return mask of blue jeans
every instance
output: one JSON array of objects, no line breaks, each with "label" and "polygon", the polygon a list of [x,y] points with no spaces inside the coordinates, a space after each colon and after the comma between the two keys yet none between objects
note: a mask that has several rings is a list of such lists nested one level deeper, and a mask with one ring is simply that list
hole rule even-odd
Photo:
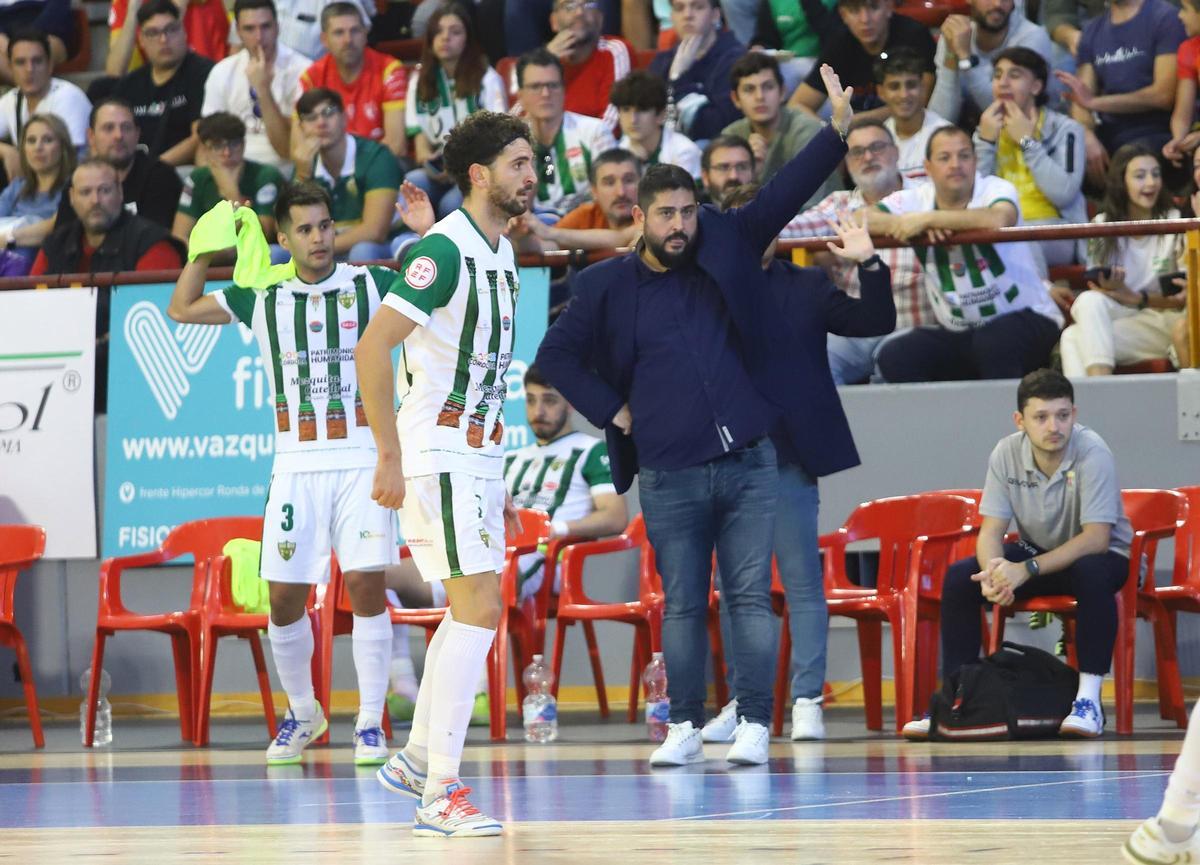
[{"label": "blue jeans", "polygon": [[[828,617],[818,545],[819,490],[817,482],[798,465],[786,464],[779,467],[779,493],[774,533],[774,548],[788,606],[791,640],[791,699],[804,698],[813,699],[822,695],[826,669]],[[721,610],[722,639],[728,644],[732,635],[731,624],[723,604]],[[741,700],[740,694],[734,686],[734,663],[727,658],[730,691]]]},{"label": "blue jeans", "polygon": [[881,382],[882,378],[877,369],[877,359],[884,344],[890,339],[908,332],[910,328],[904,328],[879,337],[847,337],[831,333],[827,335],[827,354],[834,382],[838,385],[849,385],[870,382]]},{"label": "blue jeans", "polygon": [[671,722],[703,725],[706,688],[707,631],[706,626],[713,546],[726,590],[723,599],[732,620],[732,636],[727,648],[738,670],[735,682],[741,715],[751,722],[769,725],[778,631],[770,600],[770,567],[779,479],[773,444],[765,437],[755,443],[700,465],[676,470],[640,470],[639,492],[649,540],[653,546],[664,587],[663,649],[667,667]]},{"label": "blue jeans", "polygon": [[463,195],[456,185],[451,182],[444,182],[433,179],[422,167],[410,171],[405,175],[405,179],[424,191],[428,195],[433,206],[438,220],[444,218],[462,205],[464,200]]}]

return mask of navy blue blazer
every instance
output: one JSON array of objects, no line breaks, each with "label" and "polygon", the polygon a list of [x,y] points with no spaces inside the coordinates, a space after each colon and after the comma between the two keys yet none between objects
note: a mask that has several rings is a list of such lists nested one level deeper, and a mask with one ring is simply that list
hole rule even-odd
[{"label": "navy blue blazer", "polygon": [[[813,419],[806,398],[816,388],[817,370],[798,348],[768,290],[768,280],[760,262],[767,247],[843,159],[847,148],[837,132],[826,126],[746,206],[722,213],[709,204],[700,208],[697,241],[697,265],[717,283],[741,342],[747,371],[758,390],[781,413],[787,433],[798,445],[807,471],[817,477],[846,467],[847,442],[825,441],[822,431],[805,431]],[[573,300],[545,335],[535,361],[545,376],[591,423],[605,431],[616,491],[625,493],[639,469],[633,440],[611,424],[612,418],[628,400],[637,357],[634,323],[638,300],[635,252],[590,266],[576,277]],[[847,444],[853,460],[853,443]]]},{"label": "navy blue blazer", "polygon": [[848,337],[869,337],[886,335],[895,329],[896,313],[889,268],[881,263],[876,270],[859,270],[861,297],[856,299],[837,288],[822,268],[814,267],[802,268],[776,258],[767,269],[770,293],[793,337],[793,343],[805,362],[797,368],[811,367],[812,373],[802,396],[805,416],[820,421],[806,423],[793,430],[786,445],[779,443],[781,460],[790,449],[798,457],[803,468],[814,478],[858,465],[860,461],[829,365],[826,336],[830,333]]}]

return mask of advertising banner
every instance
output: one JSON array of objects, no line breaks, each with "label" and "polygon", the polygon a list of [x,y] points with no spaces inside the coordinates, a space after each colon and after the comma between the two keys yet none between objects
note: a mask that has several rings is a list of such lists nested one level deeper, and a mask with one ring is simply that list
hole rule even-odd
[{"label": "advertising banner", "polygon": [[94,443],[95,335],[96,289],[0,291],[0,523],[25,523],[43,526],[46,532],[46,559],[95,558],[96,534]]},{"label": "advertising banner", "polygon": [[[179,523],[208,517],[259,514],[263,507],[273,459],[274,431],[269,375],[250,330],[242,325],[179,325],[165,315],[173,284],[118,287],[112,297],[107,460],[102,555],[124,555],[154,548]],[[525,420],[522,378],[545,332],[550,273],[544,269],[522,269],[516,342],[508,379],[509,392],[505,408],[506,447],[518,447],[533,440]],[[228,283],[210,283],[206,290],[222,287]]]}]

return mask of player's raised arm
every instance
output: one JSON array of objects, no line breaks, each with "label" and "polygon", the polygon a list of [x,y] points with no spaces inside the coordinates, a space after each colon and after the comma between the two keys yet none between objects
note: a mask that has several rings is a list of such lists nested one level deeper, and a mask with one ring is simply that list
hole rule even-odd
[{"label": "player's raised arm", "polygon": [[168,315],[176,322],[202,324],[229,324],[233,319],[214,297],[203,295],[212,254],[201,254],[185,266],[178,279],[167,310]]},{"label": "player's raised arm", "polygon": [[404,486],[400,446],[393,407],[394,380],[391,353],[418,325],[415,321],[387,306],[382,306],[372,318],[355,349],[355,363],[363,405],[378,452],[378,463],[371,497],[382,506],[395,509],[402,506],[404,499]]}]

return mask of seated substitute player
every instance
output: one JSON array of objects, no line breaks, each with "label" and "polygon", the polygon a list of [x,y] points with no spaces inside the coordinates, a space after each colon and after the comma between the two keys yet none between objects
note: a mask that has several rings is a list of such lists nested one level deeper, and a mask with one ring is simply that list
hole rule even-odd
[{"label": "seated substitute player", "polygon": [[[502,824],[476,810],[457,774],[477,683],[502,613],[498,574],[504,562],[506,529],[519,530],[519,520],[503,483],[503,406],[513,343],[515,304],[519,290],[514,252],[504,232],[510,218],[524,214],[536,199],[536,182],[529,128],[515,117],[482,110],[452,129],[443,149],[445,167],[464,195],[464,206],[437,223],[407,254],[403,270],[356,350],[364,404],[379,453],[372,496],[381,506],[400,509],[400,527],[423,578],[443,581],[450,608],[427,648],[425,667],[408,742],[379,772],[379,782],[392,791],[422,799],[413,824],[417,836],[462,837],[501,834]],[[401,343],[400,409],[394,412],[391,351]]]},{"label": "seated substitute player", "polygon": [[327,730],[326,716],[314,696],[311,665],[315,637],[305,607],[311,586],[329,580],[331,547],[337,553],[353,608],[353,654],[361,695],[354,735],[356,764],[382,764],[389,754],[380,726],[386,692],[392,630],[384,593],[383,568],[395,561],[396,549],[392,515],[371,501],[370,485],[376,454],[359,397],[353,351],[359,337],[398,275],[390,269],[335,263],[330,196],[320,184],[304,182],[285,187],[274,206],[280,244],[291,254],[296,275],[263,291],[234,286],[202,296],[212,254],[197,254],[182,271],[167,312],[178,322],[218,325],[239,321],[254,330],[266,369],[270,369],[276,420],[275,458],[264,518],[261,572],[271,588],[269,634],[275,665],[291,706],[265,756],[269,764],[299,763],[303,749]]},{"label": "seated substitute player", "polygon": [[[1013,419],[1018,431],[1000,440],[991,453],[979,509],[982,519],[974,557],[955,562],[947,570],[942,593],[942,667],[944,677],[977,660],[981,645],[980,607],[985,603],[1006,606],[1017,600],[1046,595],[1071,595],[1077,600],[1078,691],[1070,713],[1060,725],[1060,736],[1093,738],[1102,735],[1105,721],[1100,699],[1102,680],[1110,668],[1117,631],[1116,595],[1128,577],[1132,530],[1124,511],[1113,453],[1096,431],[1077,424],[1072,383],[1059,372],[1041,368],[1021,378]],[[919,740],[929,737],[929,717],[905,724],[904,737]],[[1020,536],[1016,543],[1003,542],[1011,521]]]}]

